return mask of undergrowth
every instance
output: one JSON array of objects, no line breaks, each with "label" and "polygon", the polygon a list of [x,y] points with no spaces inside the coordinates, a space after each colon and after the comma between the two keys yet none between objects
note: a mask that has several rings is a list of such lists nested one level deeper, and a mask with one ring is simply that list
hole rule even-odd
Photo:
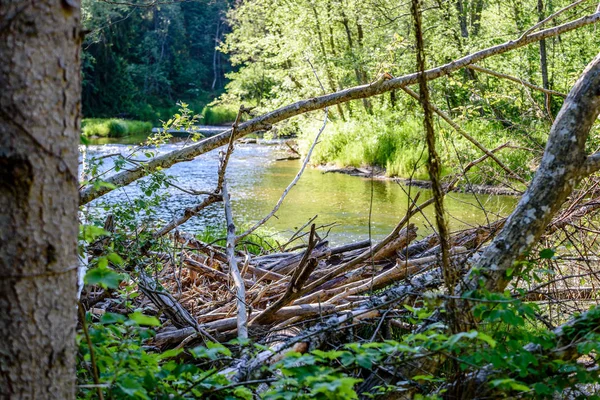
[{"label": "undergrowth", "polygon": [[234,122],[238,113],[239,106],[231,104],[218,104],[220,105],[207,106],[203,109],[202,114],[202,123],[206,125],[219,125]]},{"label": "undergrowth", "polygon": [[[388,176],[421,179],[428,179],[426,163],[427,154],[422,125],[422,117],[418,115],[392,113],[388,112],[381,115],[365,116],[346,122],[340,120],[330,121],[322,135],[310,161],[314,164],[334,164],[339,167],[377,166],[385,169]],[[464,122],[459,120],[461,127],[490,150],[509,141],[514,146],[500,150],[497,155],[510,169],[526,177],[531,175],[536,166],[536,152],[542,149],[545,126],[514,126],[509,130],[497,122],[481,119]],[[481,151],[443,122],[438,120],[435,127],[438,138],[438,149],[444,167],[443,176],[458,171],[469,162],[475,160],[483,155]],[[473,184],[494,183],[494,175],[502,171],[494,162],[488,160],[471,170],[470,179]],[[319,122],[303,124],[300,143],[303,154],[308,150]]]},{"label": "undergrowth", "polygon": [[134,120],[92,118],[82,120],[82,134],[87,137],[95,136],[100,137],[118,138],[133,135],[137,135],[150,134],[152,130],[152,123],[148,122]]}]

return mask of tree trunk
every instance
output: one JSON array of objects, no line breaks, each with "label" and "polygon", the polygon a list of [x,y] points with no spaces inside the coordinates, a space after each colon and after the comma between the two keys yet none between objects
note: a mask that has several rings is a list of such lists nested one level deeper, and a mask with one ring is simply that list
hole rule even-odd
[{"label": "tree trunk", "polygon": [[[549,90],[549,83],[547,63],[546,41],[542,39],[539,43],[540,64],[542,77],[542,85],[544,89]],[[547,93],[545,93],[545,104],[546,110],[550,119],[553,119],[551,108],[551,101],[552,97]],[[538,0],[537,5],[538,16],[538,20],[541,21],[545,18],[544,14],[544,5],[543,0]]]},{"label": "tree trunk", "polygon": [[77,259],[76,253],[78,196],[78,155],[80,103],[80,4],[73,0],[31,2],[22,0],[1,0],[0,8],[0,88],[0,231],[0,398],[73,399],[75,395],[74,338],[76,323]]},{"label": "tree trunk", "polygon": [[461,35],[464,39],[469,37],[468,29],[467,16],[467,11],[465,5],[462,0],[457,0],[455,5],[457,10],[459,21],[461,31]]},{"label": "tree trunk", "polygon": [[[329,66],[328,57],[321,31],[321,26],[319,18],[318,12],[314,3],[310,1],[310,6],[313,12],[315,20],[315,27],[320,46],[321,51],[326,75],[329,86],[331,91],[335,91],[337,89],[335,85],[331,71]],[[336,107],[342,121],[346,121],[341,104],[337,104]]]}]

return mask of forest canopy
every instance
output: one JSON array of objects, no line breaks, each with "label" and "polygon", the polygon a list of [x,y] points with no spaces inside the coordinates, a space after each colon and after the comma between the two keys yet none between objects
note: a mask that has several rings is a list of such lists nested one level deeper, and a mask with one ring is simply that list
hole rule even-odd
[{"label": "forest canopy", "polygon": [[84,117],[123,117],[158,123],[159,119],[168,120],[177,110],[176,102],[185,101],[198,113],[219,94],[225,84],[224,75],[229,69],[228,59],[214,49],[229,29],[224,17],[230,3],[225,0],[213,1],[167,2],[148,7],[143,4],[114,1],[82,0],[82,25],[87,32],[82,47],[83,90],[82,95]]}]

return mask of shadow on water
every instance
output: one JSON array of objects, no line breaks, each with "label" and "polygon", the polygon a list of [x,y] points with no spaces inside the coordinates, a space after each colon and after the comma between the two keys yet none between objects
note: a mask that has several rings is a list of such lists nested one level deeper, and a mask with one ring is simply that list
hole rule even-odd
[{"label": "shadow on water", "polygon": [[[408,191],[414,196],[417,192],[421,192],[419,203],[431,197],[431,191],[403,186],[391,181],[383,181],[332,173],[325,174],[318,170],[309,168],[305,172],[297,186],[291,191],[277,214],[277,218],[272,218],[265,226],[271,230],[287,236],[317,214],[317,225],[337,223],[330,233],[329,238],[335,245],[367,238],[369,233],[369,213],[372,198],[371,220],[370,224],[372,237],[378,239],[384,237],[404,215],[408,206]],[[275,146],[252,145],[237,145],[227,172],[234,215],[238,225],[254,223],[270,212],[286,187],[292,180],[300,168],[300,161],[274,161],[282,154]],[[451,231],[487,223],[508,214],[514,207],[519,199],[507,196],[477,195],[451,193],[446,198],[446,205]],[[218,149],[191,161],[177,164],[166,172],[177,177],[180,186],[197,190],[213,190],[218,166]],[[198,201],[197,197],[166,187],[167,200],[156,210],[161,219],[170,220],[181,214],[185,208],[195,205]],[[181,229],[191,232],[200,232],[210,227],[220,229],[224,227],[222,204],[215,204],[200,215],[187,222]],[[122,201],[130,201],[141,193],[135,183],[126,188],[117,190],[101,199],[109,204]],[[433,207],[429,207],[412,221],[419,227],[419,236],[424,236],[432,232],[430,223],[434,224]],[[127,152],[128,146],[121,144],[88,146],[88,156]],[[167,144],[157,151],[161,153],[173,150],[182,144]],[[112,164],[108,160],[104,168]]]}]

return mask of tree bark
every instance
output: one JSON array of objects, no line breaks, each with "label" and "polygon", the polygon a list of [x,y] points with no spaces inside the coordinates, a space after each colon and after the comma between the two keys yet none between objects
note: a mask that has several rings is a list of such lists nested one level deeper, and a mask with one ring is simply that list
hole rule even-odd
[{"label": "tree bark", "polygon": [[76,0],[49,1],[0,0],[0,7],[0,154],[0,297],[0,398],[73,399],[75,395],[74,340],[76,321],[77,270],[78,152],[81,85],[80,78],[80,6]]}]

